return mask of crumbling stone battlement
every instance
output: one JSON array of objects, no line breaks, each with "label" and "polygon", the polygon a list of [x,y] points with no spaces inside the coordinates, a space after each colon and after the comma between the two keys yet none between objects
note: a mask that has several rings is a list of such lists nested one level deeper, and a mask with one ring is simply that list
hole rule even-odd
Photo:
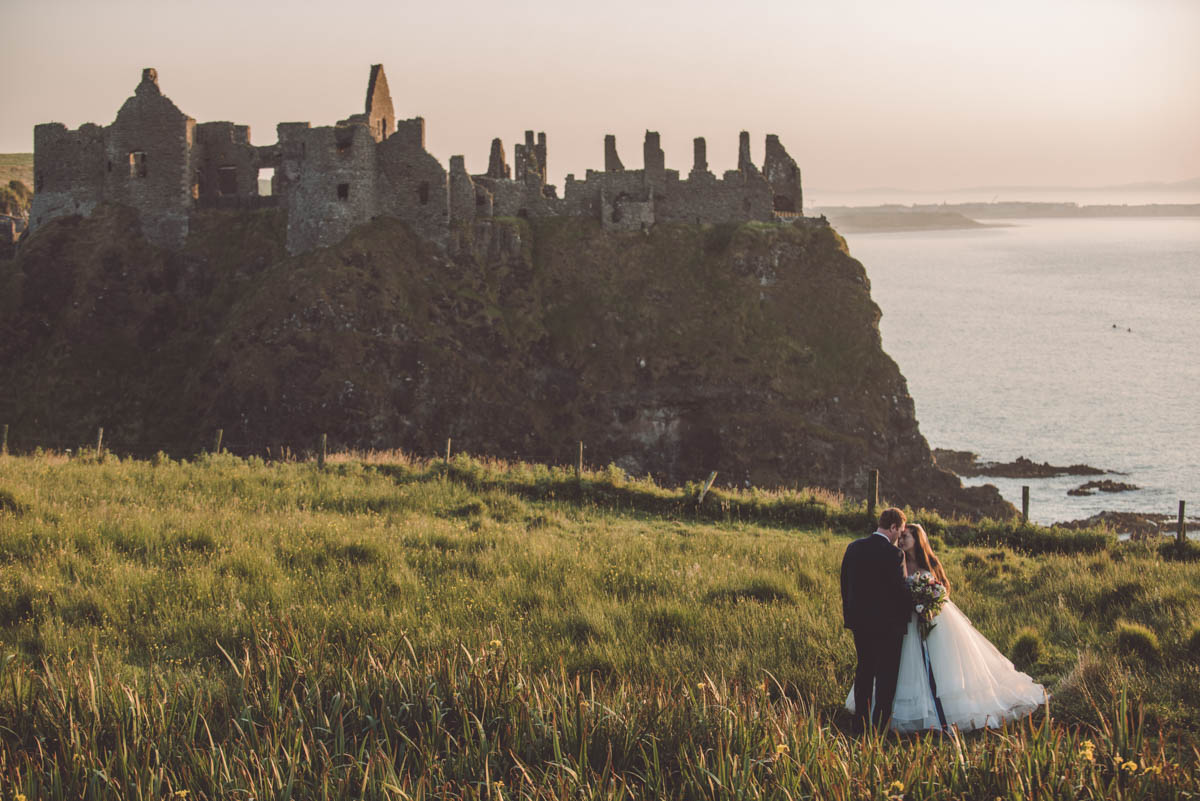
[{"label": "crumbling stone battlement", "polygon": [[[501,139],[492,139],[486,173],[469,175],[462,156],[451,157],[449,171],[426,150],[424,119],[397,120],[382,65],[371,66],[364,110],[330,126],[315,127],[306,122],[279,123],[276,144],[262,147],[251,144],[249,127],[229,122],[196,123],[160,92],[156,70],[148,69],[109,127],[86,124],[73,131],[58,123],[37,125],[34,132],[35,191],[29,224],[31,231],[60,215],[89,215],[100,202],[116,202],[137,208],[146,238],[164,247],[177,248],[186,240],[191,210],[204,207],[278,205],[287,209],[287,248],[293,254],[336,243],[357,226],[380,214],[400,218],[429,240],[446,245],[451,227],[493,217],[591,216],[610,229],[639,229],[660,222],[707,223],[765,221],[796,216],[802,211],[801,171],[774,134],[767,136],[762,170],[751,161],[749,133],[739,134],[738,168],[718,177],[709,171],[705,139],[694,139],[693,167],[685,178],[667,168],[658,132],[645,132],[642,170],[625,169],[612,134],[604,137],[604,171],[588,170],[582,180],[568,174],[562,197],[548,181],[546,133],[527,130],[508,164]],[[259,195],[260,171],[273,170],[270,195]]]}]

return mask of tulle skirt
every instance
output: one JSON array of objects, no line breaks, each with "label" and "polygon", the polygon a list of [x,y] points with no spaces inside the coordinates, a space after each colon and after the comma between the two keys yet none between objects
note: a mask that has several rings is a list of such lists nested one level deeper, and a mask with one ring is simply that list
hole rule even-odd
[{"label": "tulle skirt", "polygon": [[[896,694],[891,716],[891,729],[908,732],[942,728],[924,659],[926,650],[947,727],[967,731],[985,727],[998,728],[1004,723],[1027,715],[1046,702],[1047,695],[1043,687],[1021,672],[989,641],[973,627],[968,618],[952,602],[946,601],[923,647],[915,616],[911,619],[903,641]],[[845,706],[853,714],[855,707],[852,687]]]}]

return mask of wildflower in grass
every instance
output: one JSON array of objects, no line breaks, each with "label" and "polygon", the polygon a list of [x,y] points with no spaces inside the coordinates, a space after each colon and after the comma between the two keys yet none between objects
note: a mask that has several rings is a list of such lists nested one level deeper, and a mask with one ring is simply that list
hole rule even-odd
[{"label": "wildflower in grass", "polygon": [[1136,761],[1129,760],[1125,762],[1121,765],[1121,769],[1131,774],[1137,772],[1139,766]]},{"label": "wildflower in grass", "polygon": [[788,745],[783,743],[781,743],[776,745],[775,750],[775,758],[777,759],[789,753],[790,749]]},{"label": "wildflower in grass", "polygon": [[1083,740],[1080,744],[1079,757],[1087,762],[1094,762],[1095,760],[1094,752],[1095,744],[1090,740]]},{"label": "wildflower in grass", "polygon": [[500,639],[494,639],[489,644],[491,648],[497,649],[501,647],[502,643]]},{"label": "wildflower in grass", "polygon": [[887,795],[890,797],[902,797],[904,790],[904,784],[896,779],[887,787]]}]

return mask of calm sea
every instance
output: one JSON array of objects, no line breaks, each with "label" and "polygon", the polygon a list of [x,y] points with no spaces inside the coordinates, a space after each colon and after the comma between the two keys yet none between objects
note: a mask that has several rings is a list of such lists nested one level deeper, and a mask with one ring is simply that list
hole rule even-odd
[{"label": "calm sea", "polygon": [[1085,463],[1124,474],[1107,476],[1142,488],[1133,492],[1072,497],[1065,492],[1089,479],[1080,477],[1034,480],[987,479],[1019,508],[1021,485],[1031,486],[1031,518],[1040,524],[1077,519],[1105,510],[1177,513],[1179,500],[1186,500],[1189,519],[1200,515],[1200,336],[1200,218],[1128,219],[1019,219],[1011,226],[978,230],[847,235],[851,252],[867,269],[875,302],[882,308],[882,343],[907,378],[923,433],[932,447],[972,450],[988,460],[1010,460],[1022,455],[1055,464]]}]

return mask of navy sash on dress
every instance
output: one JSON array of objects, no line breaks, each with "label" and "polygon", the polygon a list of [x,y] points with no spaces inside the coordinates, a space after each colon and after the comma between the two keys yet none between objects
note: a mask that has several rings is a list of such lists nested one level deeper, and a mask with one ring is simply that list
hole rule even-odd
[{"label": "navy sash on dress", "polygon": [[929,685],[934,702],[940,725],[943,731],[948,728],[942,704],[937,689],[935,680],[932,669],[926,641],[923,637],[921,640],[921,647]]}]

